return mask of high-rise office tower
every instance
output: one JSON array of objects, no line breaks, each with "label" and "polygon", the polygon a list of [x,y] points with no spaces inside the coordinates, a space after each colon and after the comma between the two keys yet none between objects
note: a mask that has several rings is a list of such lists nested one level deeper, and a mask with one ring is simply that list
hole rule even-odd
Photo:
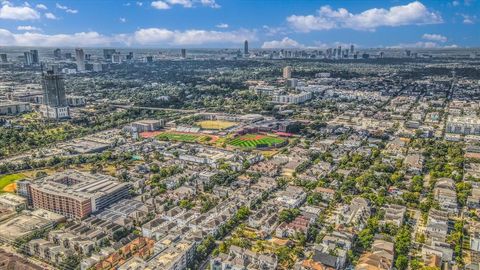
[{"label": "high-rise office tower", "polygon": [[62,58],[61,51],[61,50],[62,49],[58,48],[54,50],[54,56],[56,59],[60,59]]},{"label": "high-rise office tower", "polygon": [[405,53],[407,57],[410,57],[411,55],[411,51],[410,50],[406,50]]},{"label": "high-rise office tower", "polygon": [[25,65],[29,66],[33,64],[33,56],[31,52],[24,52],[24,55]]},{"label": "high-rise office tower", "polygon": [[72,59],[72,54],[70,53],[65,53],[65,58],[68,59]]},{"label": "high-rise office tower", "polygon": [[64,79],[62,74],[60,74],[57,67],[53,66],[42,74],[43,103],[42,109],[42,113],[45,117],[55,119],[68,118],[70,115],[68,104],[66,97],[65,90]]},{"label": "high-rise office tower", "polygon": [[354,46],[355,45],[351,44],[350,48],[350,52],[353,56],[354,52]]},{"label": "high-rise office tower", "polygon": [[338,58],[342,58],[342,50],[341,46],[338,46],[337,51],[337,56]]},{"label": "high-rise office tower", "polygon": [[93,71],[96,72],[101,72],[103,69],[103,67],[101,63],[93,63],[92,68]]},{"label": "high-rise office tower", "polygon": [[185,59],[186,57],[186,49],[181,49],[181,57]]},{"label": "high-rise office tower", "polygon": [[133,60],[134,56],[133,58],[133,52],[129,52],[126,57],[127,60]]},{"label": "high-rise office tower", "polygon": [[8,61],[7,56],[7,54],[3,53],[4,54],[0,54],[0,62],[5,63],[9,62]]},{"label": "high-rise office tower", "polygon": [[103,51],[104,59],[109,60],[113,59],[112,58],[112,55],[116,53],[116,50],[114,49],[103,49]]},{"label": "high-rise office tower", "polygon": [[249,54],[248,41],[249,40],[245,40],[244,43],[244,54],[247,55]]},{"label": "high-rise office tower", "polygon": [[32,64],[37,65],[41,62],[39,62],[39,57],[38,50],[32,50],[30,51],[32,55]]},{"label": "high-rise office tower", "polygon": [[292,67],[290,66],[286,66],[283,70],[283,78],[286,79],[290,79],[292,74]]},{"label": "high-rise office tower", "polygon": [[331,58],[332,56],[332,52],[333,54],[332,49],[333,48],[329,48],[326,50],[326,54],[327,58]]},{"label": "high-rise office tower", "polygon": [[289,88],[293,88],[297,87],[298,83],[298,79],[292,78],[291,79],[287,79],[287,87]]},{"label": "high-rise office tower", "polygon": [[79,48],[78,48],[74,50],[76,51],[76,57],[77,71],[85,71],[85,55],[83,49]]},{"label": "high-rise office tower", "polygon": [[122,62],[122,58],[120,52],[115,52],[112,56],[111,61],[113,62],[111,63],[120,64]]},{"label": "high-rise office tower", "polygon": [[86,61],[90,61],[91,59],[91,54],[85,54],[85,59]]},{"label": "high-rise office tower", "polygon": [[147,64],[148,63],[152,63],[153,61],[153,56],[147,56],[146,59]]}]

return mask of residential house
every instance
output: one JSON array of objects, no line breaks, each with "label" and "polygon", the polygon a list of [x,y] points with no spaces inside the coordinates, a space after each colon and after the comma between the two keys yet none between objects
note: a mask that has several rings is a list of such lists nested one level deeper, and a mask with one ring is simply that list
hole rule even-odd
[{"label": "residential house", "polygon": [[367,220],[371,216],[371,211],[368,200],[360,197],[356,197],[352,199],[351,204],[341,206],[340,209],[337,209],[336,223],[340,225],[352,226],[354,228],[359,231],[365,227]]},{"label": "residential house", "polygon": [[440,205],[441,209],[445,210],[452,213],[458,213],[458,208],[456,190],[455,181],[450,178],[438,178],[433,191],[435,200],[437,200]]},{"label": "residential house", "polygon": [[371,251],[365,253],[360,257],[356,266],[355,265],[355,270],[391,270],[393,266],[394,258],[394,243],[383,240],[376,239],[372,245]]},{"label": "residential house", "polygon": [[383,220],[380,220],[381,224],[392,224],[398,227],[402,226],[403,224],[406,211],[406,207],[404,206],[393,204],[389,204],[381,208],[385,212]]}]

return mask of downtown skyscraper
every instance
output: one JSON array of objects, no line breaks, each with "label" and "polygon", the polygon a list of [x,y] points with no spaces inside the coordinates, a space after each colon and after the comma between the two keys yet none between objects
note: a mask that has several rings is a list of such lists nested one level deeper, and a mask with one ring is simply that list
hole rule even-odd
[{"label": "downtown skyscraper", "polygon": [[81,72],[85,71],[85,55],[83,49],[79,48],[75,49],[76,53],[76,57],[77,71]]}]

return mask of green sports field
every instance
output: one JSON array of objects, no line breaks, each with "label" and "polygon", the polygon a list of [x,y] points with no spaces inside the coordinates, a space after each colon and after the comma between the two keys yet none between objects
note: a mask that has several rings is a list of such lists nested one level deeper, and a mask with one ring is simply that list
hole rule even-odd
[{"label": "green sports field", "polygon": [[278,144],[284,143],[286,141],[284,139],[277,137],[270,136],[261,134],[247,134],[240,136],[233,139],[228,142],[228,144],[234,146],[244,148],[270,147],[271,147]]}]

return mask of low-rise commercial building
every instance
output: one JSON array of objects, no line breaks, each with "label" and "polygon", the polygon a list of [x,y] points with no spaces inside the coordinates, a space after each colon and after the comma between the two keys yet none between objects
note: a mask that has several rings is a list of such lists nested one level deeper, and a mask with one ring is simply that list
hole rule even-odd
[{"label": "low-rise commercial building", "polygon": [[0,115],[14,115],[22,113],[31,111],[31,109],[30,104],[26,102],[8,101],[0,101]]},{"label": "low-rise commercial building", "polygon": [[45,230],[50,230],[57,224],[64,221],[64,217],[49,211],[43,210],[36,210],[34,211],[20,214],[6,221],[0,225],[0,242],[12,243],[16,240],[26,238],[38,232]]},{"label": "low-rise commercial building", "polygon": [[165,121],[163,120],[142,120],[134,122],[130,125],[134,128],[136,128],[137,132],[147,132],[159,130],[161,128],[165,125]]}]

